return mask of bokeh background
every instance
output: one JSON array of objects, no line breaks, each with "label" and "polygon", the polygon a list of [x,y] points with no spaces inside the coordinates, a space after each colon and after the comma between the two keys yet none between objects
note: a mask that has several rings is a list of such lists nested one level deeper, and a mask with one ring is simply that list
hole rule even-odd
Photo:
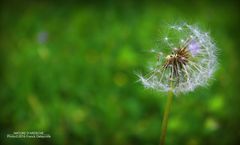
[{"label": "bokeh background", "polygon": [[[200,0],[196,1],[164,1],[160,2],[148,0],[142,1],[130,1],[126,0],[118,1],[96,1],[90,0],[86,2],[72,1],[43,1],[39,2],[29,1],[1,1],[0,8],[0,118],[1,137],[0,144],[5,145],[25,144],[94,145],[159,145],[161,122],[166,101],[166,94],[145,89],[137,80],[135,72],[146,71],[149,57],[156,57],[148,54],[148,50],[155,46],[158,34],[162,25],[179,21],[197,24],[207,29],[216,43],[218,48],[219,67],[209,86],[197,89],[193,92],[175,97],[170,117],[167,136],[166,145],[240,145],[240,96],[239,92],[240,84],[240,75],[239,59],[240,55],[239,40],[240,35],[239,28],[239,4],[235,1]],[[6,134],[15,131],[43,131],[51,135],[51,139],[12,139],[6,138]]]}]

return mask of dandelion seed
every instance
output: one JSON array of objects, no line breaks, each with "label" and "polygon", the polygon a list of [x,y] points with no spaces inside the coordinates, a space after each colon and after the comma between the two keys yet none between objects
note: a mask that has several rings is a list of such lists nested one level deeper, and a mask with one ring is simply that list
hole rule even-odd
[{"label": "dandelion seed", "polygon": [[167,41],[168,41],[168,37],[165,37],[164,40]]},{"label": "dandelion seed", "polygon": [[180,27],[176,28],[180,31],[182,30],[182,27]]}]

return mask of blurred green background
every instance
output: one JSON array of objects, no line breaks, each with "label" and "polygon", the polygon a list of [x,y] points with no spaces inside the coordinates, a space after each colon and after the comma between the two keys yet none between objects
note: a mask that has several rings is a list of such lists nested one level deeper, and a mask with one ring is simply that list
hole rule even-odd
[{"label": "blurred green background", "polygon": [[[166,145],[239,145],[240,135],[240,95],[238,91],[240,87],[240,75],[239,59],[240,55],[239,40],[240,35],[239,28],[239,7],[237,1],[210,1],[206,0],[200,1],[165,1],[161,2],[151,1],[137,1],[131,2],[127,0],[119,1],[89,1],[85,2],[71,1],[45,1],[39,2],[14,0],[0,2],[0,110],[0,119],[1,137],[0,144],[7,145],[23,144],[96,145],[159,145],[161,122],[167,94],[145,89],[137,80],[135,72],[145,71],[150,57],[156,57],[148,53],[149,49],[155,46],[160,26],[177,21],[185,21],[189,23],[196,23],[207,28],[218,47],[219,68],[209,86],[197,89],[193,92],[175,98],[170,117],[167,136]],[[6,138],[6,134],[15,131],[43,131],[51,135],[51,139],[12,139]]]}]

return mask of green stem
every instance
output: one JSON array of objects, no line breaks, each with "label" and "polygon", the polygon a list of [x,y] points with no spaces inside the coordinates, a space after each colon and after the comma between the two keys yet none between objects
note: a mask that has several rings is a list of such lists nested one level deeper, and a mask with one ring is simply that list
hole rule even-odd
[{"label": "green stem", "polygon": [[160,140],[160,145],[164,145],[165,141],[166,134],[168,122],[168,118],[171,106],[173,99],[173,93],[171,89],[168,94],[167,103],[165,107],[163,120],[162,122],[162,126]]}]

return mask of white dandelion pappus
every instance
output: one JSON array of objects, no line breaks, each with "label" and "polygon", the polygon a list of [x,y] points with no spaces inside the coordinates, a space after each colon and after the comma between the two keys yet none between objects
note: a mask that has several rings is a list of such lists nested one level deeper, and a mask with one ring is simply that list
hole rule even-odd
[{"label": "white dandelion pappus", "polygon": [[186,24],[175,26],[170,26],[168,33],[174,36],[166,36],[162,38],[162,46],[168,47],[171,53],[170,54],[166,54],[160,51],[157,51],[158,54],[162,54],[153,67],[150,72],[146,76],[138,75],[139,79],[146,88],[150,88],[161,91],[165,92],[171,90],[176,94],[181,93],[185,93],[193,90],[197,87],[206,85],[209,80],[216,69],[217,62],[216,53],[216,47],[208,34],[201,31],[198,27]]}]

